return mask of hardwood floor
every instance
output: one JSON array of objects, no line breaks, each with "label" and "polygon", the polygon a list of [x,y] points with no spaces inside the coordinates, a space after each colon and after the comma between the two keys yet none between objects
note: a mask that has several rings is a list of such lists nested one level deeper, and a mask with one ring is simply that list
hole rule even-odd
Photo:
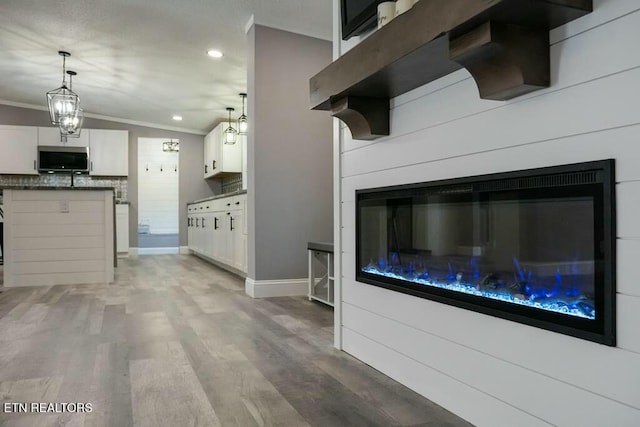
[{"label": "hardwood floor", "polygon": [[165,255],[119,260],[115,284],[0,289],[0,395],[3,402],[91,402],[93,409],[90,413],[34,414],[0,412],[0,422],[7,426],[274,426],[467,426],[471,425],[332,346],[333,313],[330,308],[300,297],[253,300],[245,295],[243,281],[192,256]]}]

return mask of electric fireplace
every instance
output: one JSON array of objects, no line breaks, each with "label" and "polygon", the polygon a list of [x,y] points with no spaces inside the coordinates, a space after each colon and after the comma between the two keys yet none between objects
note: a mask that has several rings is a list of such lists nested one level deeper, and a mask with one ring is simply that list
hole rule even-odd
[{"label": "electric fireplace", "polygon": [[593,162],[356,191],[356,279],[361,282],[613,346],[615,342],[615,193],[614,160]]}]

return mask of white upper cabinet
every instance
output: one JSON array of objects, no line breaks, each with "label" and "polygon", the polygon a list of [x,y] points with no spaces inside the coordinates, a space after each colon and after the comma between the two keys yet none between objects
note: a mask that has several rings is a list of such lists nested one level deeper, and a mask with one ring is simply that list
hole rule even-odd
[{"label": "white upper cabinet", "polygon": [[0,174],[15,174],[38,175],[37,166],[37,151],[38,129],[35,127],[21,126],[0,126]]},{"label": "white upper cabinet", "polygon": [[38,145],[57,146],[77,146],[84,147],[89,146],[90,168],[90,175],[99,176],[128,176],[128,131],[120,130],[83,129],[79,138],[67,138],[66,144],[61,141],[59,129],[53,126],[49,127],[19,126],[0,125],[0,174],[19,174],[38,175],[37,166]]},{"label": "white upper cabinet", "polygon": [[205,179],[213,176],[214,170],[214,156],[213,158],[215,146],[214,137],[214,130],[204,137],[204,164],[203,171]]},{"label": "white upper cabinet", "polygon": [[221,177],[229,173],[242,173],[242,145],[238,137],[235,144],[224,144],[224,131],[228,126],[228,122],[222,122],[205,137],[204,150],[205,168],[204,178],[217,177]]},{"label": "white upper cabinet", "polygon": [[51,146],[74,146],[85,147],[89,146],[89,130],[85,129],[82,130],[79,137],[67,137],[67,142],[62,142],[59,128],[55,126],[48,127],[38,127],[38,145]]},{"label": "white upper cabinet", "polygon": [[128,176],[128,131],[116,130],[88,129],[89,139],[90,175],[97,176]]}]

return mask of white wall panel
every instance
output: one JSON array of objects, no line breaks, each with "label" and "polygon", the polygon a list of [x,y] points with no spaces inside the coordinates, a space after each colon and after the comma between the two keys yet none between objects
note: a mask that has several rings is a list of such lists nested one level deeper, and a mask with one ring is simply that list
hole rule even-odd
[{"label": "white wall panel", "polygon": [[[507,108],[492,109],[480,114],[469,116],[464,121],[458,120],[384,141],[344,154],[344,177],[404,166],[413,163],[421,163],[501,149],[574,135],[579,135],[638,123],[639,119],[637,113],[640,109],[640,68],[604,78],[542,96],[531,98],[524,102],[510,104]],[[463,105],[473,101],[467,90],[458,102]],[[414,107],[415,121],[420,121],[419,109]]]},{"label": "white wall panel", "polygon": [[113,191],[72,191],[4,190],[5,210],[5,286],[28,286],[89,283],[109,283],[113,281],[114,270],[113,237],[114,207],[113,209]]},{"label": "white wall panel", "polygon": [[[637,353],[634,365],[626,367],[628,371],[634,368],[636,372],[640,371],[640,335],[638,332],[638,327],[640,324],[640,297],[621,295],[619,293],[617,301],[617,323],[618,346],[625,349]],[[635,392],[639,401],[640,399],[640,376],[636,378],[636,387]],[[634,375],[635,373],[628,372],[629,375]]]},{"label": "white wall panel", "polygon": [[138,223],[149,226],[150,234],[178,234],[178,218],[179,214],[178,205],[178,196],[179,184],[177,167],[179,154],[175,152],[164,152],[161,144],[169,139],[151,138],[139,138],[138,148]]},{"label": "white wall panel", "polygon": [[475,425],[497,427],[537,427],[550,425],[541,420],[493,397],[474,389],[450,376],[424,365],[420,362],[355,332],[349,329],[344,329],[344,350],[395,379],[401,383],[435,400],[445,407],[457,407],[461,401],[467,403],[456,413],[462,418],[473,421]]},{"label": "white wall panel", "polygon": [[[554,92],[561,92],[583,83],[635,68],[640,64],[640,51],[629,52],[623,44],[610,44],[612,35],[624,39],[638,39],[640,35],[640,13],[636,12],[614,21],[609,25],[598,27],[551,47],[552,84],[550,88],[539,91],[505,102],[501,102],[479,99],[476,84],[464,69],[443,78],[396,98],[392,103],[391,120],[390,124],[392,136],[368,142],[364,141],[353,141],[350,137],[345,140],[345,151],[362,148],[395,139],[400,136],[464,119],[494,110],[509,108],[514,104],[529,103],[534,99],[547,96]],[[567,112],[571,111],[573,116],[581,116],[581,110],[567,109],[560,117],[567,117]],[[525,118],[533,124],[540,123],[539,116]],[[426,96],[430,98],[428,102],[414,103]],[[591,102],[581,107],[589,109]],[[585,67],[584,63],[589,63],[590,67]],[[604,106],[605,99],[599,103]]]},{"label": "white wall panel", "polygon": [[617,207],[617,232],[618,236],[626,238],[640,238],[640,181],[636,181],[618,184],[616,187]]},{"label": "white wall panel", "polygon": [[617,291],[622,294],[640,297],[640,282],[639,277],[640,265],[637,264],[640,260],[640,240],[628,240],[618,239],[617,242]]},{"label": "white wall panel", "polygon": [[[640,341],[631,331],[635,328],[634,319],[619,318],[620,330],[630,332],[628,337],[623,334],[620,338],[620,348],[616,349],[556,333],[427,300],[390,292],[384,289],[356,282],[353,258],[344,261],[343,300],[348,304],[379,315],[424,332],[476,350],[501,360],[505,360],[524,368],[597,393],[640,409],[640,395],[637,391],[640,381],[640,355],[634,351]],[[632,306],[637,298],[624,296],[618,299],[619,304]]]},{"label": "white wall panel", "polygon": [[103,237],[101,236],[78,236],[72,237],[68,236],[64,237],[56,236],[50,237],[25,237],[13,242],[13,247],[15,250],[34,249],[62,249],[85,248],[102,248],[104,244]]},{"label": "white wall panel", "polygon": [[[419,330],[345,303],[343,307],[343,318],[345,327],[397,351],[434,369],[488,395],[531,414],[535,414],[543,420],[553,425],[595,427],[606,425],[624,426],[633,427],[640,418],[640,410],[609,399],[604,399],[599,395],[558,380],[550,376],[540,374],[511,362],[493,357],[445,338],[423,333]],[[514,344],[528,339],[527,335],[522,335]],[[484,410],[491,412],[490,407]]]},{"label": "white wall panel", "polygon": [[[345,177],[343,181],[342,201],[354,201],[356,189],[451,178],[548,166],[612,158],[616,160],[616,181],[621,182],[640,180],[640,151],[638,141],[640,125],[634,125],[615,129],[556,139],[520,146],[510,147],[495,151],[475,152],[452,158],[437,160],[424,159],[418,156],[409,156],[410,164],[399,168],[384,169],[361,175]],[[343,156],[344,162],[364,162],[362,158]]]},{"label": "white wall panel", "polygon": [[[640,4],[631,0],[595,0],[594,13],[551,32],[552,87],[506,102],[481,101],[474,82],[464,69],[392,100],[391,136],[372,141],[353,141],[348,128],[340,128],[343,170],[341,203],[343,332],[345,350],[479,426],[522,425],[598,426],[603,425],[640,426],[640,287],[636,265],[640,256],[640,127],[640,50],[634,48],[640,38]],[[617,265],[617,347],[611,347],[355,282],[355,190],[605,159],[616,159],[618,260]]]}]

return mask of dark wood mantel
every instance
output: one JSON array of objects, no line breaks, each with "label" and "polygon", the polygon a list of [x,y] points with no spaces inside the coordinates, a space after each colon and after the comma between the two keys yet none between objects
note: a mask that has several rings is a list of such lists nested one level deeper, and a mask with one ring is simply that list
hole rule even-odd
[{"label": "dark wood mantel", "polygon": [[364,40],[309,80],[311,109],[329,110],[348,125],[355,139],[373,139],[389,134],[389,99],[400,95],[465,67],[475,79],[482,99],[505,100],[550,86],[549,47],[549,30],[592,12],[592,0],[421,0],[409,11],[399,16]]}]

